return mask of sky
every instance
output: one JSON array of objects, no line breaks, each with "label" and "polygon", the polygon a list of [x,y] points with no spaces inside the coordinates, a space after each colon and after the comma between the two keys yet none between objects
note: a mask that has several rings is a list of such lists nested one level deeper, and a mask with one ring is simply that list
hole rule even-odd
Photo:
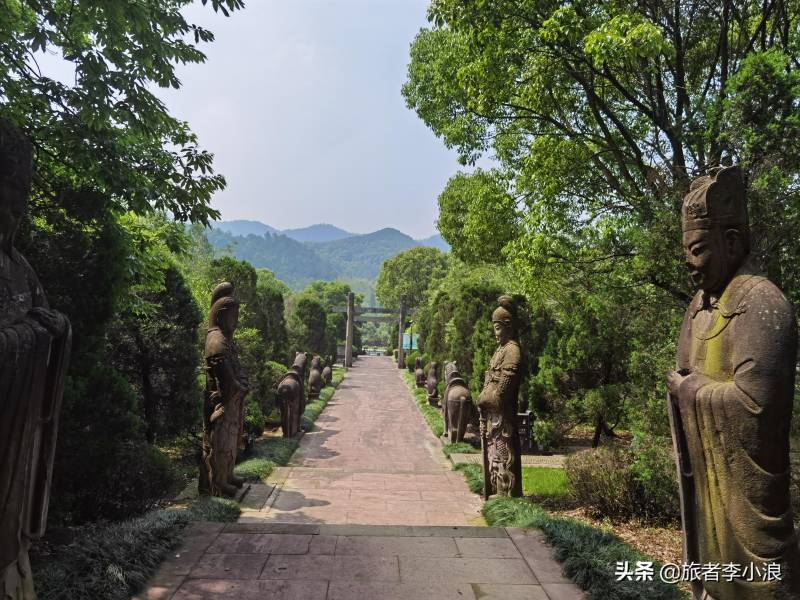
[{"label": "sky", "polygon": [[455,156],[406,105],[399,91],[406,78],[410,44],[421,27],[426,26],[427,0],[247,0],[245,9],[226,18],[197,3],[184,11],[188,19],[215,32],[215,41],[201,46],[208,58],[204,64],[180,67],[181,90],[157,91],[175,116],[186,120],[198,135],[201,146],[215,154],[215,169],[226,177],[228,188],[216,194],[212,205],[222,212],[222,220],[253,219],[280,229],[300,227],[325,222],[359,234],[391,226],[419,239],[434,234],[438,195],[459,167]]}]

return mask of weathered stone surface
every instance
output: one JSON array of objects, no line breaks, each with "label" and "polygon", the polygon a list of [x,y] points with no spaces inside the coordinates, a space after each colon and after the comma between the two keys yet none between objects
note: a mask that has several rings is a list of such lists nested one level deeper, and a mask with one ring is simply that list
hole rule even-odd
[{"label": "weathered stone surface", "polygon": [[312,358],[308,381],[308,399],[317,399],[324,383],[322,377],[322,370],[321,359],[318,355]]},{"label": "weathered stone surface", "polygon": [[234,293],[234,286],[228,282],[222,282],[212,293],[212,301],[205,344],[205,371],[206,381],[203,410],[203,458],[200,468],[199,493],[233,497],[245,481],[235,476],[233,472],[236,457],[243,435],[243,401],[249,390],[247,383],[240,370],[233,337],[238,324],[239,302]]},{"label": "weathered stone surface", "polygon": [[437,405],[439,396],[438,393],[438,364],[436,361],[432,361],[428,367],[428,372],[426,381],[427,395],[428,402],[433,405]]},{"label": "weathered stone surface", "polygon": [[415,384],[417,388],[426,388],[426,378],[425,373],[423,367],[423,362],[421,357],[417,357],[415,360]]},{"label": "weathered stone surface", "polygon": [[63,314],[51,309],[35,272],[13,245],[16,232],[27,211],[32,162],[31,145],[18,129],[4,119],[0,119],[0,598],[15,600],[35,598],[28,554],[31,539],[44,533],[47,517],[52,469],[64,381],[69,360],[71,333],[69,321]]},{"label": "weathered stone surface", "polygon": [[499,307],[492,314],[493,327],[498,346],[490,362],[490,366],[485,375],[484,385],[478,400],[480,416],[480,432],[486,468],[484,487],[485,498],[492,494],[518,497],[522,495],[520,440],[517,431],[518,394],[521,376],[521,350],[518,342],[513,339],[515,334],[516,307],[511,296],[501,296],[498,300]]},{"label": "weathered stone surface", "polygon": [[277,391],[279,408],[281,415],[281,424],[284,437],[293,437],[300,431],[301,418],[305,408],[304,374],[306,362],[306,354],[297,352],[295,360],[290,370],[282,378],[278,385]]},{"label": "weathered stone surface", "polygon": [[451,443],[463,442],[467,427],[473,416],[473,404],[471,394],[467,383],[460,375],[454,362],[449,362],[445,368],[445,378],[446,386],[442,403],[443,415],[445,427],[445,434]]},{"label": "weathered stone surface", "polygon": [[762,557],[781,566],[782,580],[768,583],[742,579],[694,582],[695,597],[706,593],[718,600],[756,600],[800,596],[800,556],[792,518],[789,466],[789,425],[792,417],[797,343],[797,328],[791,305],[775,285],[756,271],[749,257],[750,244],[744,181],[739,167],[728,167],[694,181],[682,205],[683,243],[687,266],[698,291],[686,312],[678,340],[677,370],[668,374],[669,404],[677,453],[687,562],[748,565]]}]

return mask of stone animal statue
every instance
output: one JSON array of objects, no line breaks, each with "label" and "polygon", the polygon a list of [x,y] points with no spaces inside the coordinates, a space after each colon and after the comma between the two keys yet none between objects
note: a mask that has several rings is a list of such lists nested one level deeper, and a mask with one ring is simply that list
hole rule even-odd
[{"label": "stone animal statue", "polygon": [[305,395],[303,374],[305,369],[305,354],[298,352],[291,368],[281,379],[277,388],[278,403],[281,416],[281,424],[283,437],[294,437],[300,429],[301,418],[305,407]]},{"label": "stone animal statue", "polygon": [[492,324],[497,345],[484,378],[484,384],[478,399],[484,466],[484,498],[494,495],[520,497],[522,493],[521,466],[521,447],[517,424],[518,396],[521,377],[521,351],[519,343],[515,340],[517,315],[516,303],[510,296],[501,296],[498,300],[498,306],[492,314]]},{"label": "stone animal statue", "polygon": [[426,383],[428,403],[434,406],[437,405],[439,397],[438,394],[438,364],[436,361],[432,361],[429,365]]},{"label": "stone animal statue", "polygon": [[315,356],[311,362],[311,367],[308,380],[308,399],[317,399],[324,384],[322,377],[321,357]]},{"label": "stone animal statue", "polygon": [[234,465],[243,430],[243,403],[249,389],[239,370],[239,361],[233,341],[234,333],[238,325],[239,301],[234,295],[234,286],[228,282],[222,282],[213,292],[205,344],[205,376],[206,380],[203,415],[203,463],[200,470],[199,485],[200,493],[216,496],[234,496],[238,488],[242,487],[245,480],[234,475]]},{"label": "stone animal statue", "polygon": [[66,316],[50,308],[45,294],[33,269],[15,247],[15,234],[26,214],[32,173],[32,153],[30,141],[10,122],[0,118],[0,597],[4,600],[32,600],[36,598],[28,555],[31,540],[43,536],[46,526],[52,472],[62,395],[71,347],[71,326]]},{"label": "stone animal statue", "polygon": [[[733,600],[800,598],[800,550],[792,516],[790,469],[790,424],[792,420],[797,344],[797,328],[792,305],[775,284],[758,271],[752,259],[744,175],[738,166],[720,168],[693,181],[682,205],[682,239],[686,264],[697,292],[687,308],[678,339],[676,369],[667,374],[668,404],[676,456],[684,536],[684,563],[750,565],[750,575],[741,572],[735,577],[703,578],[692,582],[694,599]],[[754,568],[764,571],[767,563],[782,576],[769,581],[752,576]]]},{"label": "stone animal statue", "polygon": [[426,388],[426,378],[421,357],[417,357],[415,360],[415,382],[417,388]]},{"label": "stone animal statue", "polygon": [[448,437],[450,443],[463,442],[468,423],[472,420],[473,410],[472,397],[467,383],[460,375],[455,362],[450,362],[445,367],[445,377],[446,387],[444,392],[442,404],[445,429],[444,435]]},{"label": "stone animal statue", "polygon": [[322,378],[325,386],[330,386],[332,383],[332,367],[334,363],[333,357],[332,356],[328,358],[325,366],[322,371]]}]

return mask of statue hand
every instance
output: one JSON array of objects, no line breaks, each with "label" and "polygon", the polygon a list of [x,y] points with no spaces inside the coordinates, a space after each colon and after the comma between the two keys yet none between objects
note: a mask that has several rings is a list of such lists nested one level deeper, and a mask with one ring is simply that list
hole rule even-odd
[{"label": "statue hand", "polygon": [[57,338],[63,337],[67,330],[68,323],[64,315],[54,310],[41,307],[34,307],[28,311],[28,316],[34,319],[52,335]]},{"label": "statue hand", "polygon": [[680,384],[686,379],[687,375],[682,374],[677,371],[671,371],[666,374],[666,380],[668,389],[671,394],[677,396],[679,392]]}]

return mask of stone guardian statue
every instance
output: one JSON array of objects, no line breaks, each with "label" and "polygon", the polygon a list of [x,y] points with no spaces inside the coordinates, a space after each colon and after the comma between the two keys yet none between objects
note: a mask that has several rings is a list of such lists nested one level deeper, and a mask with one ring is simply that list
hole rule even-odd
[{"label": "stone guardian statue", "polygon": [[308,399],[317,399],[323,386],[321,359],[318,355],[312,358],[308,381]]},{"label": "stone guardian statue", "polygon": [[739,167],[727,167],[693,181],[682,205],[682,231],[686,265],[698,290],[686,311],[678,339],[677,370],[667,374],[672,432],[677,456],[686,563],[740,564],[764,569],[764,563],[777,563],[781,580],[763,581],[762,577],[693,581],[695,599],[734,600],[771,600],[800,597],[797,538],[793,526],[790,493],[789,430],[792,412],[797,344],[797,330],[792,308],[779,289],[756,270],[750,258],[750,240],[743,175]]},{"label": "stone guardian statue", "polygon": [[233,474],[237,452],[241,436],[243,405],[244,399],[249,390],[239,370],[239,363],[233,339],[234,333],[238,325],[239,301],[233,294],[233,286],[226,282],[217,286],[212,295],[213,304],[210,312],[205,347],[205,364],[206,384],[204,408],[204,449],[203,466],[206,472],[200,476],[200,491],[211,495],[232,497],[245,481]]},{"label": "stone guardian statue", "polygon": [[472,397],[467,383],[459,373],[455,362],[450,362],[445,367],[445,377],[446,387],[444,392],[442,405],[445,434],[449,439],[449,443],[463,442],[467,427],[472,417],[473,411]]},{"label": "stone guardian statue", "polygon": [[426,383],[427,393],[427,399],[429,403],[435,407],[438,403],[438,370],[439,366],[436,361],[432,361],[429,365]]},{"label": "stone guardian statue", "polygon": [[484,495],[487,499],[492,494],[517,497],[522,495],[520,440],[517,431],[518,395],[521,377],[521,350],[518,342],[513,339],[515,333],[516,305],[510,296],[501,296],[498,300],[499,305],[492,315],[493,329],[498,346],[491,359],[489,368],[485,374],[484,385],[478,399],[480,429],[483,451],[484,473]]},{"label": "stone guardian statue", "polygon": [[330,386],[332,383],[332,365],[335,363],[332,356],[328,358],[325,366],[322,371],[322,378],[325,386]]},{"label": "stone guardian statue", "polygon": [[26,212],[32,172],[32,153],[30,143],[18,129],[4,119],[0,119],[0,597],[4,600],[32,600],[36,598],[28,555],[31,540],[40,537],[45,531],[59,415],[71,344],[71,329],[68,319],[63,314],[51,309],[35,272],[14,246],[15,233]]},{"label": "stone guardian statue", "polygon": [[426,378],[425,373],[423,367],[423,362],[421,357],[415,357],[415,383],[417,388],[426,388]]},{"label": "stone guardian statue", "polygon": [[291,368],[281,379],[277,388],[278,403],[281,416],[281,424],[283,437],[294,437],[300,429],[302,415],[305,407],[303,373],[304,375],[306,356],[302,353],[297,353],[295,360]]}]

